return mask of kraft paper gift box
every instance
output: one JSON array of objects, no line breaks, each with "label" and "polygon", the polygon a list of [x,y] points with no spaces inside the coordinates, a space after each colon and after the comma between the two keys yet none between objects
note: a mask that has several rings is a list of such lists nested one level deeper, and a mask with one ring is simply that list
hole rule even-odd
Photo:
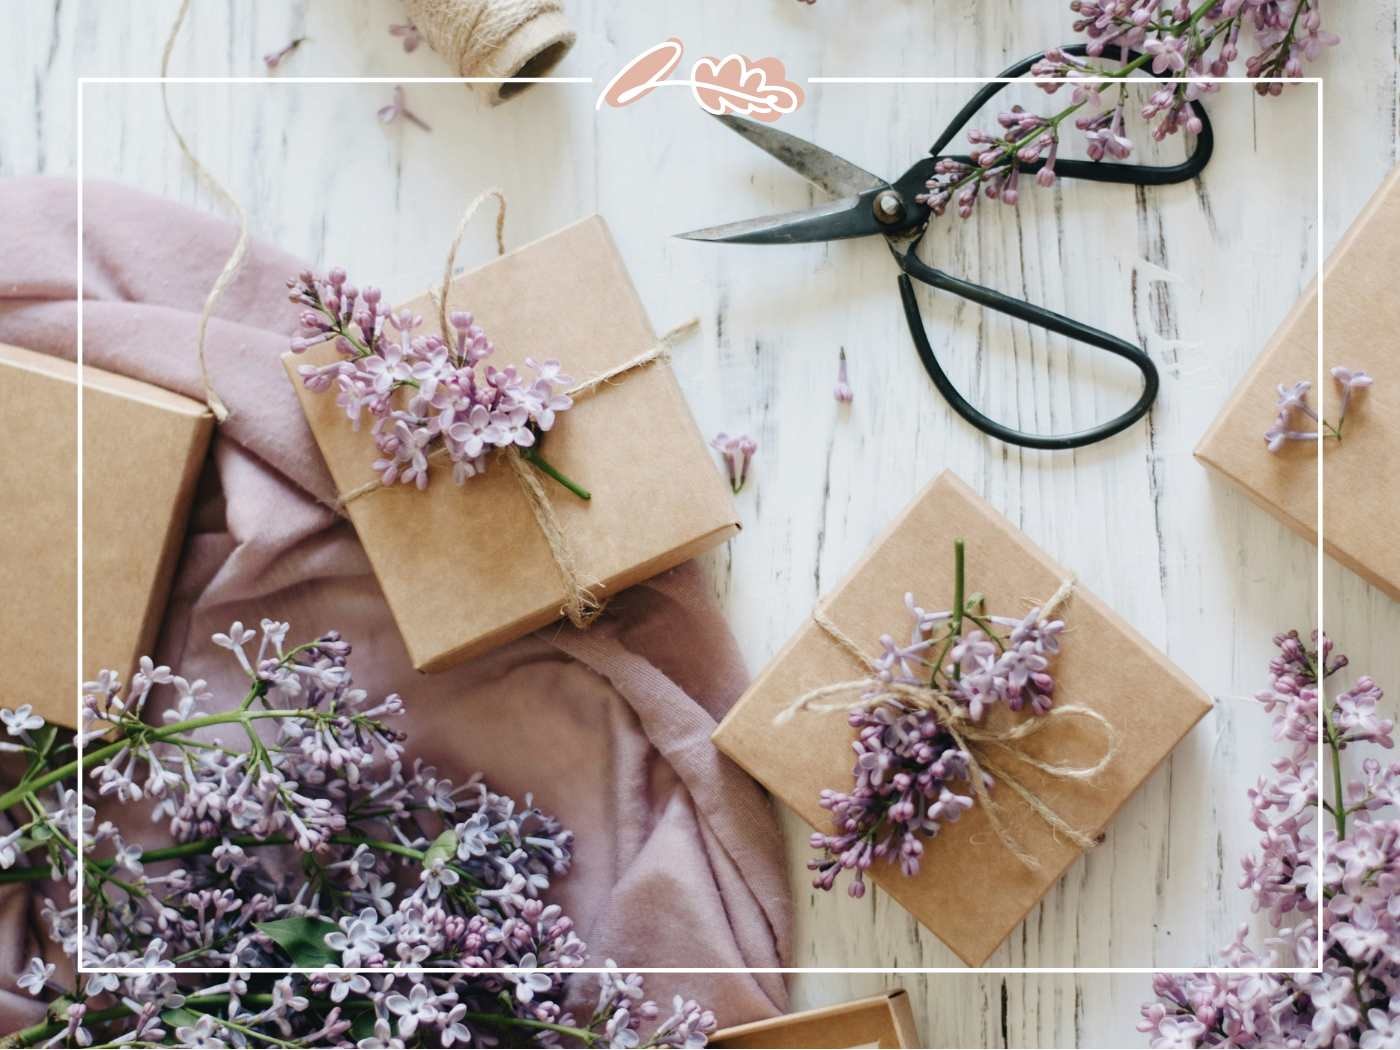
[{"label": "kraft paper gift box", "polygon": [[[822,605],[829,619],[868,654],[877,656],[882,633],[904,638],[912,622],[903,600],[907,591],[926,609],[945,609],[952,605],[955,539],[966,541],[966,591],[985,594],[988,613],[1017,617],[1052,596],[1069,576],[954,475],[945,471],[902,513]],[[1117,733],[1117,750],[1104,770],[1091,781],[1053,780],[1010,759],[1002,763],[1064,820],[1090,837],[1099,837],[1124,803],[1211,706],[1208,696],[1084,586],[1076,586],[1055,616],[1067,622],[1062,651],[1053,664],[1056,705],[1077,705],[1097,711]],[[877,861],[869,876],[970,966],[982,965],[1081,853],[1077,845],[1053,832],[1012,790],[991,788],[1006,828],[1039,863],[1038,870],[1022,865],[996,837],[980,802],[927,840],[919,875],[905,878],[895,864]],[[826,831],[832,824],[817,800],[823,788],[847,790],[852,782],[852,730],[843,714],[803,711],[777,725],[774,717],[811,689],[860,678],[868,672],[810,618],[750,687],[714,733],[715,744],[814,827]],[[1065,718],[1028,739],[1024,749],[1043,761],[1090,767],[1106,753],[1104,732],[1081,718]],[[984,726],[1001,729],[1024,717],[997,707]]]},{"label": "kraft paper gift box", "polygon": [[[84,391],[83,462],[83,626],[85,677],[105,667],[128,678],[138,658],[150,652],[163,614],[194,491],[213,429],[213,418],[204,404],[139,381],[87,367],[81,371]],[[0,344],[0,438],[7,452],[0,464],[0,487],[8,494],[0,507],[0,661],[9,669],[4,707],[30,704],[49,722],[74,727],[78,705],[77,628],[77,366],[71,362]]]},{"label": "kraft paper gift box", "polygon": [[[559,620],[566,595],[559,569],[514,472],[493,454],[488,471],[457,487],[446,457],[433,457],[426,491],[407,485],[383,486],[347,502],[347,511],[372,564],[415,667],[437,672]],[[620,375],[564,412],[541,446],[550,463],[591,491],[592,501],[582,501],[548,479],[541,478],[583,578],[601,600],[687,560],[731,537],[739,527],[732,499],[665,359]],[[470,310],[495,346],[493,365],[521,364],[526,357],[557,359],[577,382],[605,373],[656,346],[657,338],[603,220],[595,215],[456,278],[449,294],[449,308]],[[325,364],[339,356],[330,343],[283,359],[339,493],[349,493],[378,479],[371,466],[377,455],[367,426],[353,430],[332,395],[306,391],[296,370],[303,364]],[[428,294],[405,305],[425,318],[423,332],[436,331],[437,306]]]},{"label": "kraft paper gift box", "polygon": [[[1395,333],[1400,330],[1400,298],[1395,289],[1395,274],[1400,271],[1400,169],[1390,175],[1336,248],[1323,269],[1324,372],[1337,365],[1367,371],[1376,383],[1351,402],[1341,440],[1323,440],[1326,491],[1345,496],[1326,502],[1324,525],[1325,551],[1396,601],[1400,599],[1400,536],[1389,522],[1400,502],[1400,432],[1392,422],[1400,416],[1400,362]],[[1314,442],[1290,441],[1276,453],[1269,452],[1263,436],[1276,415],[1277,387],[1306,379],[1317,384],[1318,295],[1314,285],[1290,313],[1195,450],[1200,461],[1241,487],[1253,500],[1313,543],[1317,543],[1317,446]],[[1310,405],[1326,419],[1335,423],[1340,398],[1329,374],[1321,387],[1310,392]]]},{"label": "kraft paper gift box", "polygon": [[832,1007],[812,1010],[717,1031],[707,1042],[710,1047],[732,1050],[739,1048],[785,1048],[807,1050],[867,1050],[871,1048],[914,1048],[920,1046],[908,996],[903,990],[894,990],[886,994]]}]

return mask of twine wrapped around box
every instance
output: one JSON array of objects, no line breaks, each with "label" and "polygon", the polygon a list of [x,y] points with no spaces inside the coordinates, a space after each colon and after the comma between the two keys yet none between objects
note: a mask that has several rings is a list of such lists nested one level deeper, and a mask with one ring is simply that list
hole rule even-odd
[{"label": "twine wrapped around box", "polygon": [[[545,539],[565,587],[566,597],[561,613],[576,627],[583,629],[591,625],[604,610],[606,603],[597,599],[591,586],[584,581],[565,532],[542,484],[517,447],[513,445],[500,450],[499,455],[510,467]],[[452,342],[447,303],[459,248],[466,229],[483,204],[492,199],[498,204],[495,232],[498,257],[505,254],[504,230],[507,202],[503,191],[494,187],[482,192],[467,207],[460,220],[446,260],[441,288],[434,294],[443,343]],[[566,390],[565,395],[573,399],[592,394],[613,381],[668,356],[674,341],[699,326],[694,318],[671,329],[646,350]],[[373,480],[341,494],[332,507],[341,514],[350,503],[386,487],[381,480]],[[440,445],[429,456],[430,460],[446,454],[446,448]]]}]

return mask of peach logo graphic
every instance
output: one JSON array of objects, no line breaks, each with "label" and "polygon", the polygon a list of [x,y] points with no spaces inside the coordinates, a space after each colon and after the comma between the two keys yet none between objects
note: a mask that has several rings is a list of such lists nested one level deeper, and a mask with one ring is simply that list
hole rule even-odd
[{"label": "peach logo graphic", "polygon": [[645,51],[614,76],[598,99],[597,108],[607,105],[618,109],[633,104],[660,87],[689,87],[699,106],[716,116],[731,113],[770,123],[798,109],[804,101],[804,94],[798,83],[788,80],[784,64],[776,58],[750,59],[743,55],[731,54],[724,58],[702,57],[693,64],[690,80],[670,79],[683,58],[684,48],[680,39],[671,38]]}]

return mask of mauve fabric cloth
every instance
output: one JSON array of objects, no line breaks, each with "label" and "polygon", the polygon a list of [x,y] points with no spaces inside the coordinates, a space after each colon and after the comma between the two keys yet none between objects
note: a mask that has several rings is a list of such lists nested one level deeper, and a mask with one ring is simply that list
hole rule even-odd
[{"label": "mauve fabric cloth", "polygon": [[[577,833],[576,862],[552,895],[575,919],[596,963],[612,957],[623,967],[774,967],[788,958],[790,907],[776,815],[760,789],[711,745],[708,735],[748,681],[734,642],[697,569],[688,565],[623,593],[590,632],[551,628],[449,672],[428,676],[415,673],[352,526],[325,507],[334,489],[279,361],[296,321],[283,281],[304,264],[256,242],[209,328],[208,359],[216,388],[233,413],[214,438],[156,652],[158,661],[209,681],[218,697],[241,697],[245,684],[232,661],[207,640],[235,619],[253,623],[266,616],[291,622],[296,638],[335,627],[354,643],[351,670],[372,695],[398,691],[407,699],[408,750],[457,783],[479,770],[496,790],[519,797],[528,793]],[[91,364],[202,399],[194,350],[199,309],[234,240],[230,224],[115,184],[90,183],[85,192],[85,359]],[[75,355],[76,186],[70,181],[36,178],[0,182],[0,228],[7,232],[0,264],[0,341],[69,358]],[[782,977],[770,974],[651,975],[647,990],[664,1003],[677,990],[711,1005],[725,1025],[773,1015],[787,1007]],[[26,886],[0,892],[0,1032],[36,1018],[33,1002],[13,990],[15,977],[41,942],[37,903]],[[140,477],[132,477],[128,515],[112,529],[144,528]]]}]

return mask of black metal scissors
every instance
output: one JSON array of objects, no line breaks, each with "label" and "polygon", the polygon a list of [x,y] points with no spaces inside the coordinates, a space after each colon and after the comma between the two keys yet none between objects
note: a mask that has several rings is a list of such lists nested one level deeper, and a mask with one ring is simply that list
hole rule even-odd
[{"label": "black metal scissors", "polygon": [[[954,118],[928,153],[890,183],[807,141],[764,124],[726,114],[717,119],[839,200],[815,208],[698,230],[678,235],[693,240],[746,244],[789,244],[883,235],[900,268],[899,285],[909,329],[923,365],[940,393],[966,421],[990,436],[1019,446],[1056,450],[1083,447],[1119,433],[1144,416],[1155,399],[1160,384],[1156,367],[1143,349],[1076,320],[944,272],[921,261],[916,252],[933,212],[917,199],[942,158],[970,163],[968,156],[947,156],[942,152],[986,104],[1006,86],[1005,80],[1024,76],[1044,55],[1039,53],[1005,70],[1000,81],[987,83]],[[1144,384],[1140,398],[1124,414],[1087,430],[1063,435],[1036,435],[1008,427],[979,412],[952,384],[929,343],[911,279],[1126,359],[1139,369]],[[1202,125],[1189,158],[1177,165],[1149,165],[1062,159],[1054,166],[1057,176],[1102,182],[1155,186],[1189,181],[1201,172],[1213,153],[1213,133],[1204,107],[1195,100],[1191,104]],[[1039,171],[1043,161],[1019,164],[1023,174]],[[1085,55],[1083,44],[1060,49],[1069,55]],[[1125,63],[1139,57],[1131,51],[1122,56]]]}]

